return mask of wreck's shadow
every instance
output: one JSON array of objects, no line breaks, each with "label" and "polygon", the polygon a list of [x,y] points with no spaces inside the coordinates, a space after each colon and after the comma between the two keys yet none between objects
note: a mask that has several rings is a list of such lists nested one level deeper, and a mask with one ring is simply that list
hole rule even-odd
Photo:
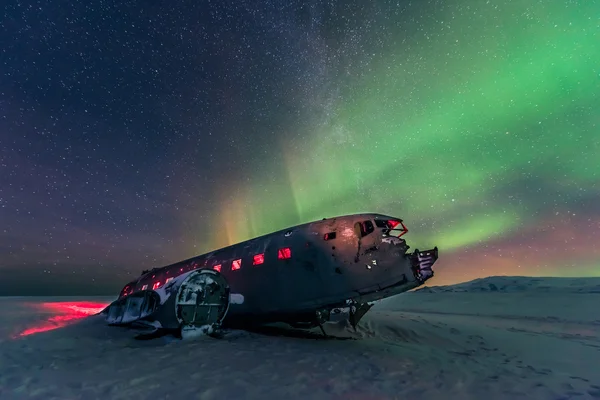
[{"label": "wreck's shadow", "polygon": [[249,332],[262,335],[280,337],[286,337],[303,339],[322,340],[356,340],[358,338],[341,336],[337,336],[329,334],[325,335],[321,332],[317,330],[311,330],[290,328],[270,325],[259,325],[261,326],[247,327],[243,329]]}]

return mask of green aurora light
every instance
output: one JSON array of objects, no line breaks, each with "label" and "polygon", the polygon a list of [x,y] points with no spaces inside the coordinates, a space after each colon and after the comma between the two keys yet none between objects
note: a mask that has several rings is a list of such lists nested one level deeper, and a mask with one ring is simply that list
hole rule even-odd
[{"label": "green aurora light", "polygon": [[[556,210],[567,210],[569,205],[600,193],[600,2],[513,1],[495,2],[461,0],[450,2],[427,17],[419,34],[403,37],[403,27],[388,27],[394,40],[359,71],[339,79],[339,90],[331,99],[331,109],[326,118],[312,118],[297,134],[297,143],[278,143],[278,149],[284,156],[283,168],[275,158],[234,191],[226,191],[219,218],[227,228],[227,239],[217,239],[213,247],[234,243],[292,225],[332,216],[363,211],[381,212],[405,218],[411,232],[411,242],[420,247],[435,244],[446,252],[504,238]],[[597,261],[591,263],[586,273],[600,275]]]}]

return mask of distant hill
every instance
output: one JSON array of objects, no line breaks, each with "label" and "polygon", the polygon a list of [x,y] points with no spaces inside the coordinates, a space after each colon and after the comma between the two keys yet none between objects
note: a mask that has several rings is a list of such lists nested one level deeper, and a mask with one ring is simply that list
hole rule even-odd
[{"label": "distant hill", "polygon": [[502,292],[506,293],[525,292],[534,292],[538,293],[542,292],[555,293],[600,293],[600,278],[596,277],[587,278],[583,277],[574,278],[552,277],[532,277],[510,276],[491,276],[453,285],[425,287],[414,291],[413,293],[441,293],[454,292],[458,293],[463,292],[473,293],[480,292]]}]

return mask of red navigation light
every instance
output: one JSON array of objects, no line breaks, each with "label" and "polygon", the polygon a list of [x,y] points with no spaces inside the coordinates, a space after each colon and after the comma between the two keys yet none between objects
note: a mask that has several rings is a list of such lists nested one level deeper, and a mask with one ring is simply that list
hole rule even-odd
[{"label": "red navigation light", "polygon": [[259,265],[264,263],[264,253],[260,253],[262,254],[258,254],[254,255],[253,260],[253,265]]},{"label": "red navigation light", "polygon": [[221,264],[220,264],[213,266],[213,269],[218,272],[221,272]]},{"label": "red navigation light", "polygon": [[232,266],[231,269],[234,270],[239,270],[241,267],[241,259],[237,259],[232,262]]},{"label": "red navigation light", "polygon": [[278,259],[290,259],[291,257],[291,249],[286,247],[278,250]]}]

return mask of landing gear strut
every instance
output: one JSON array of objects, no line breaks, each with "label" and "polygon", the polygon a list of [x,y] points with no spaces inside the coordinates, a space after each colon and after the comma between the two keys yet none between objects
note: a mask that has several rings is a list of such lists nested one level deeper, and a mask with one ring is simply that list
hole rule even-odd
[{"label": "landing gear strut", "polygon": [[321,331],[326,338],[328,336],[325,331],[323,327],[323,324],[328,321],[329,321],[331,313],[331,310],[325,309],[321,310],[317,310],[315,314],[316,314],[316,321]]},{"label": "landing gear strut", "polygon": [[354,301],[350,304],[349,321],[355,332],[356,331],[356,327],[364,315],[370,310],[374,303],[359,303]]},{"label": "landing gear strut", "polygon": [[[374,303],[365,302],[365,303],[358,302],[354,300],[347,300],[348,320],[355,332],[358,324],[365,314],[370,310]],[[323,324],[328,321],[330,321],[331,313],[337,314],[342,311],[338,308],[334,308],[333,310],[329,309],[323,309],[315,311],[315,326],[319,326],[322,333],[325,337],[328,337],[324,329]]]}]

